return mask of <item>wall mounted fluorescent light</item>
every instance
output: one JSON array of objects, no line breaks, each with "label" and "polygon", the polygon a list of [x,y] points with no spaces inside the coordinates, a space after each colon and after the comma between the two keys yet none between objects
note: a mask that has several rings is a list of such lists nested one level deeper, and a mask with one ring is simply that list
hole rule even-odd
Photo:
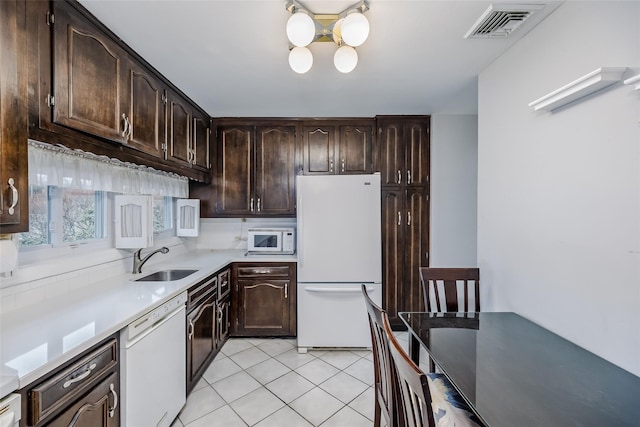
[{"label": "wall mounted fluorescent light", "polygon": [[621,80],[624,73],[628,67],[603,67],[595,70],[582,77],[528,104],[536,111],[552,111],[563,106],[607,87]]}]

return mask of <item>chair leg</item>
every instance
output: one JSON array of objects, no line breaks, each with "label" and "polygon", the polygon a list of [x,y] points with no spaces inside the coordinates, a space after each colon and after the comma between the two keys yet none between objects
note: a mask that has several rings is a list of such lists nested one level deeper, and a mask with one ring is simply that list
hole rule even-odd
[{"label": "chair leg", "polygon": [[374,409],[374,427],[381,427],[381,409],[376,395]]}]

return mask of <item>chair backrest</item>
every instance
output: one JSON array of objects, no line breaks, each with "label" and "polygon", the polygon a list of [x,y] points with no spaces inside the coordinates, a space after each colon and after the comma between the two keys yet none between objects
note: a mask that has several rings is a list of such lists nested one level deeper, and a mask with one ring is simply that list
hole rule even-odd
[{"label": "chair backrest", "polygon": [[420,267],[420,273],[425,307],[425,311],[436,312],[480,312],[480,289],[479,268],[440,268]]},{"label": "chair backrest", "polygon": [[389,342],[386,334],[384,330],[384,321],[386,317],[386,313],[371,300],[367,293],[365,284],[362,288],[367,309],[370,327],[372,342],[372,350],[374,362],[374,372],[375,394],[376,404],[374,425],[380,426],[379,411],[381,411],[385,418],[388,426],[396,426],[400,425],[397,419],[397,414],[395,402],[396,397],[394,392],[395,382],[394,369],[392,365],[391,356],[389,350]]},{"label": "chair backrest", "polygon": [[387,317],[384,320],[384,330],[388,340],[396,378],[398,399],[398,410],[405,427],[435,427],[435,421],[431,404],[432,400],[429,388],[427,376],[415,364],[408,356],[394,336],[389,325]]}]

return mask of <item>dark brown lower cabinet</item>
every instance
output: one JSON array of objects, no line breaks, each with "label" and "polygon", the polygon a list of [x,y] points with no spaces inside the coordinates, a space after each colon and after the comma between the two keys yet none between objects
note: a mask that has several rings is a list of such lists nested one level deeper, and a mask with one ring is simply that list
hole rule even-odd
[{"label": "dark brown lower cabinet", "polygon": [[37,380],[20,391],[22,398],[22,415],[21,426],[42,427],[46,426],[103,427],[114,427],[120,425],[120,409],[119,402],[120,388],[118,354],[118,337],[114,335],[42,378]]},{"label": "dark brown lower cabinet", "polygon": [[429,218],[428,212],[429,206],[426,190],[422,188],[396,188],[382,190],[382,245],[383,267],[383,286],[384,292],[383,305],[388,314],[391,325],[395,328],[403,326],[397,312],[408,311],[423,311],[422,293],[419,274],[419,267],[428,266]]},{"label": "dark brown lower cabinet", "polygon": [[239,263],[233,265],[232,278],[234,285],[232,289],[232,310],[232,336],[295,336],[297,331],[296,314],[296,263]]},{"label": "dark brown lower cabinet", "polygon": [[191,288],[188,293],[186,326],[187,330],[187,346],[186,350],[187,368],[186,390],[188,394],[193,388],[206,369],[216,353],[217,343],[216,325],[218,316],[217,304],[217,275],[214,274]]},{"label": "dark brown lower cabinet", "polygon": [[190,392],[226,341],[229,335],[229,314],[230,306],[229,285],[230,268],[225,268],[208,277],[190,288],[188,293],[186,326],[187,330],[187,347],[186,351],[187,365],[187,375],[186,386],[187,394]]},{"label": "dark brown lower cabinet", "polygon": [[90,427],[115,427],[120,425],[119,418],[119,411],[114,406],[117,396],[115,392],[116,387],[119,383],[119,377],[117,373],[113,373],[95,386],[84,396],[77,401],[46,425],[52,427],[70,427],[75,426],[79,427],[83,426]]},{"label": "dark brown lower cabinet", "polygon": [[222,298],[222,300],[217,302],[217,350],[220,350],[228,338],[230,330],[230,298],[228,294],[227,297]]}]

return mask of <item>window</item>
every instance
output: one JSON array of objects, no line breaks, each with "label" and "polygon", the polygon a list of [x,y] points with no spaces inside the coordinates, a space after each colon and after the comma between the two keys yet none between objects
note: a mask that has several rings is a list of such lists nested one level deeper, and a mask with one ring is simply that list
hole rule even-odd
[{"label": "window", "polygon": [[50,246],[54,247],[82,243],[104,239],[106,235],[106,193],[99,191],[72,189],[63,189],[52,186],[31,186],[29,192],[30,199],[29,214],[30,227],[29,232],[21,233],[18,238],[20,247],[35,247]]},{"label": "window", "polygon": [[[113,210],[113,197],[107,197],[108,192],[76,189],[63,189],[52,186],[30,186],[29,222],[30,226],[29,232],[19,233],[18,240],[20,248],[35,248],[67,246],[106,240],[110,233],[107,227],[107,213],[109,209]],[[153,230],[155,235],[159,237],[167,237],[175,235],[174,207],[176,198],[158,196],[153,198]]]},{"label": "window", "polygon": [[153,199],[153,230],[156,235],[160,233],[167,234],[174,229],[174,198],[170,197],[155,196]]}]

